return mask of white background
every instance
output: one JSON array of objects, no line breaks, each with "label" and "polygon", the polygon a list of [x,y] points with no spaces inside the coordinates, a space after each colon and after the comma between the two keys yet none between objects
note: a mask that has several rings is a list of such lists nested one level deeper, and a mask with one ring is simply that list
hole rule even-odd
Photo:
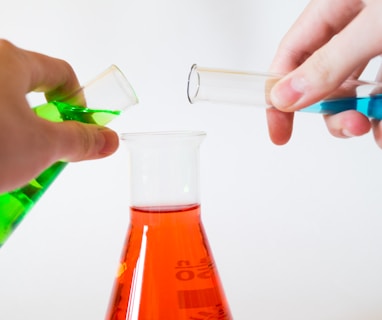
[{"label": "white background", "polygon": [[[118,132],[189,129],[206,131],[208,136],[201,146],[202,211],[203,221],[224,286],[235,319],[290,320],[374,320],[382,318],[382,221],[381,198],[382,184],[381,151],[375,144],[371,134],[347,140],[336,139],[329,135],[320,115],[297,114],[294,134],[290,143],[283,147],[273,146],[268,137],[264,110],[237,106],[189,105],[186,96],[186,79],[191,64],[232,69],[266,71],[282,37],[308,2],[304,0],[226,0],[197,0],[189,1],[161,0],[80,0],[76,1],[34,0],[3,0],[0,12],[0,37],[9,39],[18,46],[64,59],[72,64],[81,82],[85,82],[113,63],[121,68],[135,88],[141,102],[110,125]],[[0,319],[11,320],[37,319],[42,320],[103,319],[107,306],[129,220],[127,177],[127,152],[122,145],[117,153],[104,160],[70,164],[26,218],[0,251]],[[375,73],[372,65],[364,75],[372,80]]]}]

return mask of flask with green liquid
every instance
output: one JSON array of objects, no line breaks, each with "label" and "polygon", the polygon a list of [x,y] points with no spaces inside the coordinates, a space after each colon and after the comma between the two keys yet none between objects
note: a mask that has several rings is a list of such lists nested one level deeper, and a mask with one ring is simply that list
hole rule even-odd
[{"label": "flask with green liquid", "polygon": [[[60,101],[54,101],[32,108],[39,117],[56,122],[71,120],[100,125],[106,125],[128,107],[136,104],[138,100],[133,89],[119,68],[114,65],[112,65],[95,79]],[[48,168],[37,177],[24,186],[15,190],[0,195],[0,247],[4,244],[13,231],[44,193],[50,185],[65,167],[67,163],[63,161],[59,161]]]}]

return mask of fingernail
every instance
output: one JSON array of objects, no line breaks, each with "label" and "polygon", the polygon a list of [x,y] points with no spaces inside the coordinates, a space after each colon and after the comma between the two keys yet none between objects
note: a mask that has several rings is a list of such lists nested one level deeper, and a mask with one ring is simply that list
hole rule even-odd
[{"label": "fingernail", "polygon": [[118,136],[115,132],[111,130],[106,128],[103,128],[99,130],[99,136],[97,142],[99,153],[101,155],[107,155],[111,154],[115,152],[118,146],[119,142]]},{"label": "fingernail", "polygon": [[293,107],[293,106],[303,95],[306,89],[306,80],[302,77],[293,77],[281,81],[274,86],[271,93],[271,98],[272,102],[276,108],[287,110]]}]

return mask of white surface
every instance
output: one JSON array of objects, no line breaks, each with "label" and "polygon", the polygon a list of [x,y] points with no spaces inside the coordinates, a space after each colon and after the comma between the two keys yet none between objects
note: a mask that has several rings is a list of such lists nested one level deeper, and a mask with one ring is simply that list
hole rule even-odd
[{"label": "white surface", "polygon": [[[382,186],[382,151],[376,147],[371,134],[356,139],[340,140],[329,136],[320,115],[297,114],[294,136],[288,145],[281,147],[273,146],[268,137],[264,111],[257,109],[188,104],[186,96],[187,73],[193,62],[204,66],[266,71],[280,40],[308,0],[229,1],[207,0],[188,1],[152,0],[67,1],[15,0],[3,4],[0,14],[0,37],[7,38],[19,46],[65,59],[72,64],[81,81],[86,81],[113,62],[121,67],[135,88],[142,102],[111,125],[119,132],[184,129],[205,130],[208,136],[201,148],[203,220],[235,319],[290,320],[373,320],[382,318],[382,212],[380,203]],[[126,151],[123,146],[114,156],[104,160],[69,165],[0,251],[0,318],[7,320],[37,319],[42,320],[103,319],[128,224],[128,203]]]}]

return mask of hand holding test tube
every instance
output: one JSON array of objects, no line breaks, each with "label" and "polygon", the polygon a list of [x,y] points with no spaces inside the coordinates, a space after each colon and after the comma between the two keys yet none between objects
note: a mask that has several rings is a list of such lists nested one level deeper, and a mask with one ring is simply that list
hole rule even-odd
[{"label": "hand holding test tube", "polygon": [[[55,122],[60,122],[71,120],[104,126],[111,121],[128,107],[136,104],[138,100],[133,89],[128,81],[117,66],[112,65],[97,77],[86,85],[79,88],[69,95],[59,101],[52,101],[42,105],[33,108],[34,113],[42,118]],[[68,163],[64,161],[58,161],[45,170],[37,177],[24,186],[7,193],[0,194],[0,247],[4,244],[13,231],[44,193],[47,189]]]},{"label": "hand holding test tube", "polygon": [[[272,87],[282,76],[277,74],[248,72],[200,67],[194,64],[191,68],[188,78],[187,94],[190,103],[201,101],[262,107],[272,107],[269,96]],[[302,109],[299,111],[323,114],[334,114],[349,110],[355,110],[372,119],[382,120],[382,83],[377,82],[354,80],[347,80],[333,93],[328,97],[323,100],[308,107]]]}]

